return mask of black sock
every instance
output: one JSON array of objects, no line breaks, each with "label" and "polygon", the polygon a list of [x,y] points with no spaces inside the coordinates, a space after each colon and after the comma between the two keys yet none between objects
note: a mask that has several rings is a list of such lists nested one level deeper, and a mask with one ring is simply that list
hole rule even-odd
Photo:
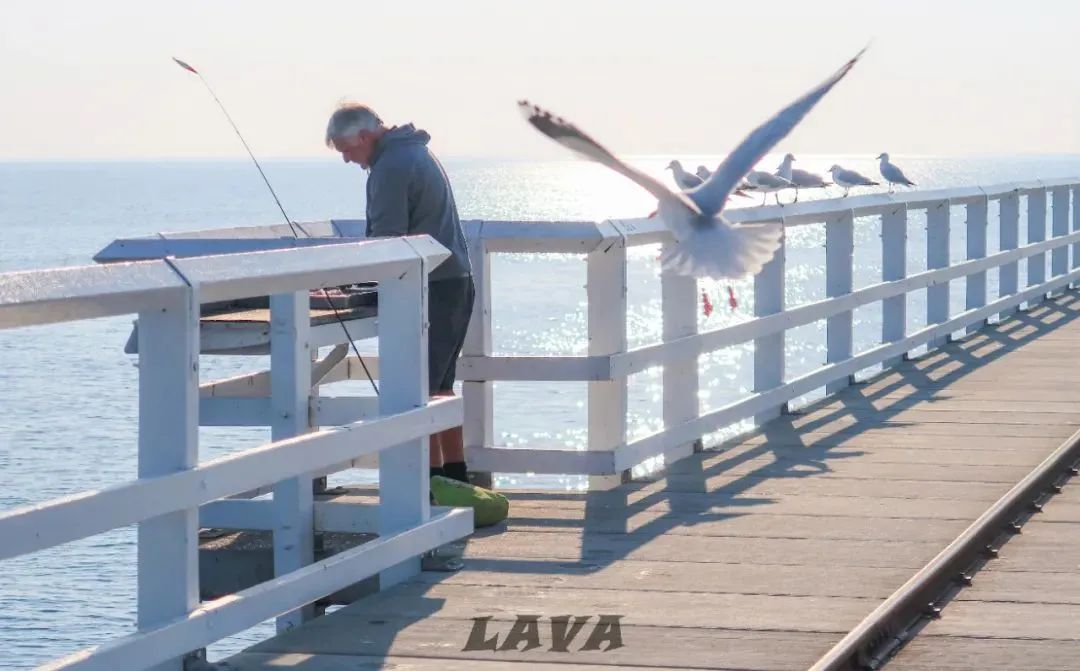
[{"label": "black sock", "polygon": [[440,466],[434,466],[429,468],[429,477],[440,476],[445,476],[446,474],[444,470],[444,467]]},{"label": "black sock", "polygon": [[444,463],[443,467],[446,477],[463,482],[468,483],[467,468],[464,461],[458,462],[448,462]]}]

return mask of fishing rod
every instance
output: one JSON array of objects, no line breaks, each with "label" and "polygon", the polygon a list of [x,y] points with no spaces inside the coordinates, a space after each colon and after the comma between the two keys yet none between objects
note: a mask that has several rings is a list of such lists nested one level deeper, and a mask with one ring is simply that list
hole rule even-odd
[{"label": "fishing rod", "polygon": [[[281,202],[261,166],[235,123],[225,107],[201,73],[189,64],[173,56],[174,62],[185,70],[198,76],[223,113],[255,165],[281,213],[289,227],[294,239],[300,239],[296,229],[304,232],[306,237],[311,237],[309,233],[294,223],[288,216]],[[336,320],[341,327],[368,380],[377,396],[379,395],[379,390],[373,378],[357,348],[355,342],[351,336],[345,323],[325,288],[319,288],[326,300]]]}]

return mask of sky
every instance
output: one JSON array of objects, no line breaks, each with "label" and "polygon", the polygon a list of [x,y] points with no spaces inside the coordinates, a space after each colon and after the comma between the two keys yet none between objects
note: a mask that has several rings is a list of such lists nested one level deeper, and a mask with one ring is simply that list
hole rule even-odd
[{"label": "sky", "polygon": [[366,101],[389,123],[413,122],[433,134],[432,147],[443,157],[562,158],[565,152],[524,124],[514,102],[527,97],[573,121],[620,155],[724,154],[761,121],[821,80],[872,39],[866,58],[784,142],[788,152],[930,155],[1080,153],[1080,90],[1075,49],[1080,3],[1063,0],[910,0],[899,2],[833,0],[756,2],[656,0],[451,0],[348,1],[162,0],[4,0],[0,13],[0,160],[242,157],[243,149],[198,80],[170,61],[176,55],[202,70],[260,157],[326,157],[322,141],[327,117],[341,100]]}]

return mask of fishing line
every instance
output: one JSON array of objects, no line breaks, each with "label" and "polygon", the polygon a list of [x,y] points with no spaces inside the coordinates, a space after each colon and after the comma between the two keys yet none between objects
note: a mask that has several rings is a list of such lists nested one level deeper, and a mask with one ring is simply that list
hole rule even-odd
[{"label": "fishing line", "polygon": [[[312,237],[309,233],[292,221],[286,213],[278,197],[261,166],[235,123],[222,103],[201,73],[187,63],[173,56],[174,61],[182,68],[198,76],[223,113],[254,163],[286,222],[295,240],[299,238],[297,229],[303,232],[306,237]],[[319,288],[322,293],[336,320],[341,327],[377,397],[380,391],[357,348],[355,342],[351,336],[345,323],[325,288]]]}]

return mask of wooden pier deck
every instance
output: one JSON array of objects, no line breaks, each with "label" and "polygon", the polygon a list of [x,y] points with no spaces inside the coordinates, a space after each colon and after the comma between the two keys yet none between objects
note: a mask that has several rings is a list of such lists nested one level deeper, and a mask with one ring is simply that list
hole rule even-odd
[{"label": "wooden pier deck", "polygon": [[[801,412],[772,421],[758,433],[682,461],[654,482],[633,482],[611,491],[583,493],[529,492],[514,495],[508,524],[476,533],[464,547],[465,568],[457,573],[428,573],[262,643],[226,661],[232,671],[337,671],[381,668],[489,671],[506,667],[553,670],[619,668],[807,669],[1080,426],[1080,298],[1071,292],[838,393]],[[948,617],[931,625],[891,663],[901,669],[978,668],[975,648],[982,646],[984,656],[1002,655],[999,668],[1073,668],[1080,581],[1075,575],[1080,537],[1080,493],[1049,503],[1044,518],[1002,550],[1002,559],[948,610]],[[518,615],[538,616],[539,646],[529,650],[464,650],[477,618],[490,617],[485,634],[503,644]],[[619,615],[622,648],[580,651],[600,615]],[[552,651],[551,616],[592,616],[565,652]],[[1044,651],[1051,661],[1040,667],[1038,658]]]}]

